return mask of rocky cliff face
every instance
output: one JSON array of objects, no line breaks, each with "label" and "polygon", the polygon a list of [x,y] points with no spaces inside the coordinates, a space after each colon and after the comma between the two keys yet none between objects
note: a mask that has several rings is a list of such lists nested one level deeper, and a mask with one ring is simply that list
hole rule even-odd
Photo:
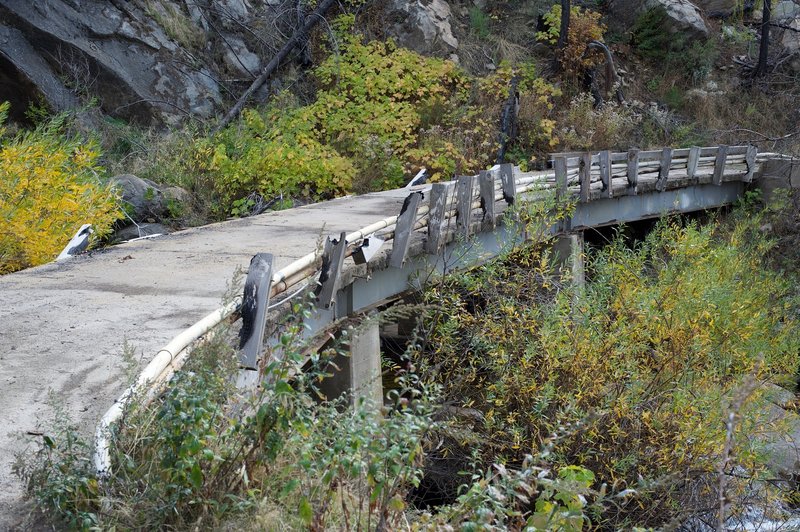
[{"label": "rocky cliff face", "polygon": [[275,22],[281,13],[265,1],[257,10],[243,0],[226,0],[207,2],[169,0],[0,0],[0,65],[3,71],[0,98],[11,100],[18,114],[26,103],[41,96],[55,110],[73,107],[81,94],[96,97],[103,111],[112,115],[145,123],[177,121],[188,114],[208,118],[218,111],[224,91],[257,75],[260,65],[259,53],[267,53],[270,45],[269,24]]},{"label": "rocky cliff face", "polygon": [[[232,101],[249,84],[303,18],[298,0],[75,0],[0,0],[0,100],[10,100],[15,118],[20,118],[30,103],[46,102],[55,111],[76,107],[83,98],[96,98],[103,113],[147,125],[177,123],[187,116],[212,117],[224,110],[224,100]],[[452,7],[465,8],[445,0],[383,0],[382,31],[401,45],[429,55],[454,58],[459,52],[459,42],[454,31]],[[736,0],[609,0],[609,22],[624,32],[645,9],[663,5],[671,21],[671,30],[701,38],[708,35],[707,16],[725,16],[735,8]],[[782,30],[773,40],[800,60],[797,32]],[[792,7],[792,13],[780,21],[783,27],[800,24],[800,16],[794,10],[799,0],[778,2],[780,14]],[[485,6],[485,2],[476,0],[468,5]],[[263,99],[270,89],[264,89],[259,95]],[[298,52],[294,60],[307,58]]]}]

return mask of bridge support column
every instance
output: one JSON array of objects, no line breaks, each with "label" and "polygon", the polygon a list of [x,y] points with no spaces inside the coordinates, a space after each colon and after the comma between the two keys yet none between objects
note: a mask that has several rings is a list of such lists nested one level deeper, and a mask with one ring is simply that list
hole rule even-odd
[{"label": "bridge support column", "polygon": [[359,327],[352,330],[349,342],[349,356],[340,355],[335,358],[334,363],[339,369],[330,366],[329,371],[334,374],[322,382],[320,388],[328,399],[333,399],[344,393],[349,393],[351,398],[351,404],[355,404],[362,398],[381,406],[383,393],[381,375],[380,338],[379,321],[373,317],[368,317]]},{"label": "bridge support column", "polygon": [[583,287],[585,283],[584,252],[584,235],[583,230],[579,232],[558,237],[553,247],[553,252],[555,256],[555,262],[557,270],[562,276],[566,274],[568,268],[571,280],[579,287]]}]

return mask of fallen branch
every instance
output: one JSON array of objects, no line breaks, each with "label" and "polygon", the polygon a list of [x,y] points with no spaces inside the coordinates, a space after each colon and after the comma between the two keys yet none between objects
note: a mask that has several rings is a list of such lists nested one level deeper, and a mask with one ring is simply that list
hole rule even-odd
[{"label": "fallen branch", "polygon": [[244,93],[212,132],[215,133],[227,126],[230,122],[238,116],[246,103],[255,91],[259,89],[280,64],[297,45],[304,41],[305,36],[314,28],[319,21],[323,20],[323,16],[331,6],[335,4],[338,0],[324,0],[317,8],[317,9],[306,18],[306,23],[299,29],[294,32],[292,36],[272,59],[264,68],[261,73]]}]

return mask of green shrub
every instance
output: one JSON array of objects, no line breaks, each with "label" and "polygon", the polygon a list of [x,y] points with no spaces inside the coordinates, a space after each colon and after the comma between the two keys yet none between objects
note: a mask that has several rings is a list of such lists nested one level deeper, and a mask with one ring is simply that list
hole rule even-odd
[{"label": "green shrub", "polygon": [[[108,234],[113,223],[120,215],[115,192],[99,178],[103,170],[97,165],[99,153],[95,144],[70,133],[65,128],[67,116],[60,116],[30,131],[20,133],[0,140],[0,274],[42,264],[54,259],[82,224],[88,223],[94,226],[93,241]],[[1,104],[0,109],[0,137],[8,110],[8,104]]]},{"label": "green shrub", "polygon": [[583,290],[570,290],[553,275],[550,255],[535,247],[515,250],[503,260],[455,277],[429,289],[424,300],[442,306],[431,318],[427,346],[415,359],[424,374],[445,387],[444,399],[451,407],[479,411],[481,421],[463,422],[450,431],[444,454],[451,460],[476,452],[481,464],[520,464],[524,456],[544,450],[554,469],[576,464],[596,474],[595,490],[604,483],[616,492],[632,488],[638,494],[633,499],[606,506],[593,524],[617,528],[660,525],[671,518],[683,519],[717,499],[715,476],[727,435],[722,421],[740,389],[756,384],[756,390],[738,413],[742,431],[733,435],[737,466],[756,476],[763,470],[752,435],[767,426],[761,382],[770,381],[793,387],[799,327],[787,302],[791,289],[783,276],[763,268],[762,258],[772,245],[756,232],[761,222],[756,215],[730,230],[715,223],[703,228],[664,221],[638,248],[630,249],[618,239],[590,259],[591,280]]},{"label": "green shrub", "polygon": [[315,139],[311,129],[312,122],[307,108],[279,110],[272,106],[264,114],[251,110],[244,111],[240,121],[212,137],[200,138],[195,145],[194,163],[197,170],[218,192],[223,213],[231,213],[235,202],[255,192],[269,199],[282,196],[299,196],[318,200],[334,197],[349,190],[355,169],[349,160]]}]

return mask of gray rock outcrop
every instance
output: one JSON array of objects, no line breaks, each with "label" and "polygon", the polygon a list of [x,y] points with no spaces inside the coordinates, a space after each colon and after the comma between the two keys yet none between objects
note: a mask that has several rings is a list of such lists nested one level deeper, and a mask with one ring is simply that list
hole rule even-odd
[{"label": "gray rock outcrop", "polygon": [[[202,30],[193,26],[189,17],[171,6],[165,11],[164,3],[151,3],[160,8],[146,11],[132,2],[108,2],[104,0],[83,0],[79,2],[52,0],[44,2],[25,0],[0,0],[0,18],[7,27],[0,30],[0,55],[10,71],[36,85],[49,104],[57,110],[74,103],[69,100],[77,94],[91,95],[97,98],[102,109],[108,114],[145,123],[174,121],[186,113],[206,117],[212,115],[220,101],[220,88],[208,69],[196,64],[179,43],[180,39],[204,40]],[[171,17],[171,23],[183,25],[170,29],[171,35],[156,21]]]},{"label": "gray rock outcrop", "polygon": [[399,45],[416,51],[422,54],[448,57],[458,49],[458,41],[453,34],[451,23],[452,15],[449,4],[444,0],[390,0],[386,9],[386,22],[385,29],[387,36],[392,37]]},{"label": "gray rock outcrop", "polygon": [[120,194],[128,215],[135,221],[141,221],[160,218],[165,212],[165,203],[162,192],[156,184],[151,181],[142,179],[132,174],[123,174],[111,178],[110,182],[118,188]]},{"label": "gray rock outcrop", "polygon": [[667,30],[672,33],[685,35],[691,39],[699,39],[708,37],[709,31],[700,9],[694,4],[687,0],[611,0],[608,5],[612,21],[622,30],[630,29],[641,15],[649,10],[663,8],[666,14]]},{"label": "gray rock outcrop", "polygon": [[693,2],[706,16],[713,17],[725,17],[731,15],[737,7],[737,0],[696,0]]}]

